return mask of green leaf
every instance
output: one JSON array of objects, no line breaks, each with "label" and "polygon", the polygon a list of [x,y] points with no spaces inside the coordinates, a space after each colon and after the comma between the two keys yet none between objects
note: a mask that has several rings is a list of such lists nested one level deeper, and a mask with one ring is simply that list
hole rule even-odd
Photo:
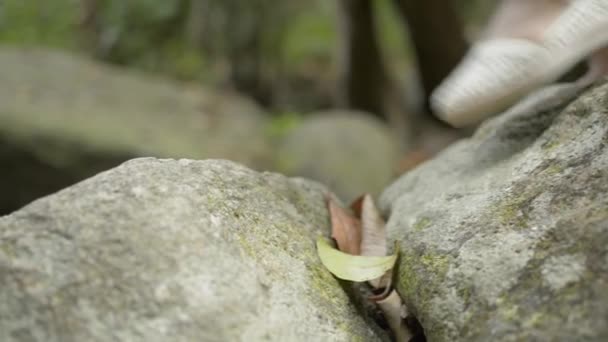
[{"label": "green leaf", "polygon": [[348,254],[340,251],[331,246],[322,236],[317,239],[317,248],[319,256],[323,264],[332,274],[341,279],[359,282],[367,281],[381,277],[388,271],[392,269],[397,259],[397,254],[389,256],[361,256]]}]

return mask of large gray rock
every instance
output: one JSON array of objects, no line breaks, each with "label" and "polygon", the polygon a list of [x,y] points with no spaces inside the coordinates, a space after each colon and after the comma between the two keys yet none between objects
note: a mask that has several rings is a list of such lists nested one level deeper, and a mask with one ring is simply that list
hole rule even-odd
[{"label": "large gray rock", "polygon": [[255,168],[265,168],[269,159],[265,132],[267,119],[260,109],[250,101],[239,96],[219,93],[193,84],[180,83],[98,63],[88,59],[62,52],[37,49],[5,48],[0,49],[0,166],[0,189],[0,215],[12,211],[36,198],[58,190],[134,157],[145,156],[200,159],[219,158],[234,160]]},{"label": "large gray rock", "polygon": [[311,115],[288,135],[278,148],[277,167],[283,173],[314,179],[327,185],[344,200],[349,201],[363,193],[369,192],[377,194],[394,179],[398,155],[398,143],[386,125],[369,114],[355,111],[327,111]]},{"label": "large gray rock", "polygon": [[0,339],[6,341],[326,341],[382,340],[383,336],[353,303],[335,278],[319,263],[314,244],[315,236],[328,234],[329,221],[324,202],[324,189],[315,183],[268,173],[260,174],[228,161],[159,160],[150,158],[133,160],[30,205],[0,220]]},{"label": "large gray rock", "polygon": [[563,85],[545,89],[510,111],[482,126],[472,139],[456,144],[436,158],[402,177],[385,191],[380,204],[390,217],[387,227],[390,239],[401,241],[401,255],[398,267],[398,290],[423,326],[430,341],[608,341],[608,85],[604,84],[571,101],[577,90]]}]

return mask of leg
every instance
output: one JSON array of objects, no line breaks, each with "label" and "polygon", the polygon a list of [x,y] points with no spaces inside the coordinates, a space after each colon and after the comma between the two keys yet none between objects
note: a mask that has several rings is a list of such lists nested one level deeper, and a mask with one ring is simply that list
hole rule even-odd
[{"label": "leg", "polygon": [[539,40],[545,30],[561,13],[569,3],[569,0],[503,0],[496,10],[487,27],[485,39],[503,37],[520,38],[534,40]]},{"label": "leg", "polygon": [[383,62],[378,41],[373,13],[373,3],[369,0],[341,0],[337,2],[339,7],[341,43],[339,68],[340,80],[338,101],[341,106],[367,111],[381,117],[386,117],[384,99],[388,79]]},{"label": "leg", "polygon": [[457,64],[465,53],[468,47],[460,21],[455,10],[450,1],[442,0],[394,0],[396,7],[407,24],[416,55],[421,80],[426,99],[430,94]]}]

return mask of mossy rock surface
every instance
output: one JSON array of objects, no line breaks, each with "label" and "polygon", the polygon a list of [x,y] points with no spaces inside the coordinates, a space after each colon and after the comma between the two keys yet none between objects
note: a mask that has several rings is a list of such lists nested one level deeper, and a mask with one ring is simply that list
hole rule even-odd
[{"label": "mossy rock surface", "polygon": [[481,126],[473,138],[455,144],[437,157],[400,178],[383,193],[380,202],[389,219],[387,227],[390,239],[400,241],[401,255],[398,268],[398,288],[412,312],[418,317],[430,341],[608,341],[608,163],[608,85],[604,83],[582,93],[573,86],[558,85],[539,91],[509,111]]},{"label": "mossy rock surface", "polygon": [[386,337],[350,297],[339,282],[320,264],[315,247],[316,236],[329,234],[329,220],[324,198],[325,189],[316,183],[269,173],[259,173],[229,161],[162,160],[146,158],[133,160],[53,195],[39,200],[0,220],[0,341],[255,341],[386,341]]},{"label": "mossy rock surface", "polygon": [[261,170],[267,168],[269,159],[266,132],[267,118],[255,104],[241,96],[219,93],[195,84],[177,82],[103,64],[69,53],[43,49],[2,47],[0,53],[0,164],[10,166],[0,168],[0,186],[3,190],[0,202],[0,215],[16,209],[34,199],[60,189],[134,157],[190,158],[194,159],[217,158],[230,159]]}]

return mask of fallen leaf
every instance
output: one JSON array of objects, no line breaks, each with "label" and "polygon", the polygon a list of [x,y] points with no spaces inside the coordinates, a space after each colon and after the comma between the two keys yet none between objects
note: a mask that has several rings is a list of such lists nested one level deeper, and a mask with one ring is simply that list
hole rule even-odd
[{"label": "fallen leaf", "polygon": [[[383,256],[387,255],[385,222],[375,204],[371,195],[367,194],[362,197],[361,204],[361,229],[362,233],[361,250],[361,255],[366,256]],[[370,280],[370,284],[375,288],[389,287],[389,285],[392,273],[388,272],[384,276],[377,279]]]},{"label": "fallen leaf", "polygon": [[368,194],[363,194],[354,200],[350,205],[351,210],[352,210],[356,217],[360,219],[362,215],[362,210],[363,202],[365,198]]},{"label": "fallen leaf", "polygon": [[330,213],[332,228],[332,236],[336,241],[339,249],[344,252],[354,255],[360,255],[361,237],[361,225],[360,221],[339,205],[335,201],[330,195],[327,199],[328,206]]},{"label": "fallen leaf", "polygon": [[[331,197],[327,199],[332,221],[332,237],[336,240],[339,250],[334,248],[322,237],[317,238],[317,247],[319,256],[323,264],[332,274],[341,279],[359,282],[367,281],[376,289],[383,289],[382,292],[368,298],[377,303],[384,314],[391,329],[394,333],[396,340],[400,342],[409,341],[413,335],[405,323],[404,319],[407,314],[407,310],[400,296],[392,287],[393,268],[397,258],[397,254],[386,256],[387,250],[385,222],[375,204],[371,195],[365,194],[353,201],[350,207],[357,217],[353,216],[333,201]],[[399,251],[397,244],[394,250]]]},{"label": "fallen leaf", "polygon": [[375,204],[371,195],[367,194],[363,198],[361,208],[362,206],[361,213],[361,255],[368,256],[385,256],[387,252],[385,222]]},{"label": "fallen leaf", "polygon": [[394,289],[385,299],[377,302],[385,317],[391,329],[395,335],[395,340],[399,342],[409,341],[413,335],[405,323],[404,319],[407,315],[407,310],[405,307],[401,298]]},{"label": "fallen leaf", "polygon": [[368,300],[376,302],[383,300],[389,295],[392,289],[392,272],[388,270],[383,276],[378,279],[372,280],[369,281],[373,287],[377,290],[378,289],[382,289],[384,290],[380,293],[368,296]]},{"label": "fallen leaf", "polygon": [[317,238],[317,250],[322,263],[332,274],[341,279],[359,282],[372,280],[383,276],[388,271],[392,269],[397,259],[397,255],[385,256],[365,256],[353,255],[342,252],[329,245],[329,243],[322,237]]}]

